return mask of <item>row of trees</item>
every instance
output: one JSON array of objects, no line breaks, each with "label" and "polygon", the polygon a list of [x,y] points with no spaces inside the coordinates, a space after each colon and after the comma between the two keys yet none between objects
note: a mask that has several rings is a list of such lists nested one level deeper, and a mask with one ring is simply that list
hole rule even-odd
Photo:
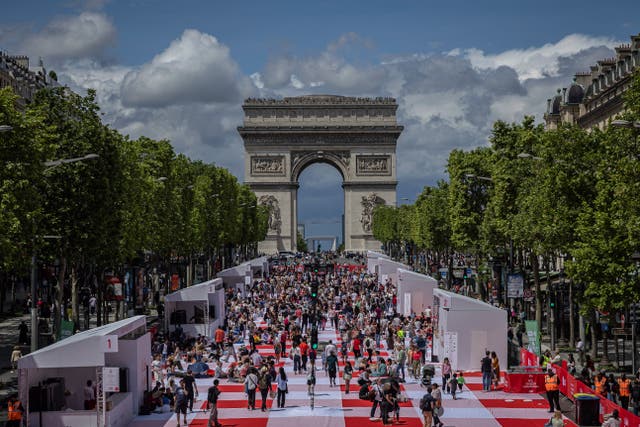
[{"label": "row of trees", "polygon": [[[268,211],[258,203],[254,194],[225,169],[176,154],[169,141],[146,138],[131,139],[103,124],[93,90],[83,97],[63,88],[46,89],[39,92],[24,112],[16,110],[16,97],[8,87],[0,91],[0,124],[11,129],[0,133],[0,275],[1,298],[5,296],[10,276],[27,275],[32,252],[47,261],[59,260],[57,284],[69,282],[75,318],[78,312],[78,280],[90,272],[99,278],[107,270],[118,270],[124,265],[135,265],[145,258],[155,265],[164,265],[175,259],[191,260],[196,257],[215,259],[231,246],[243,252],[255,251],[256,243],[266,238]],[[77,158],[88,154],[97,154],[81,161],[56,163],[51,160]],[[61,306],[64,293],[59,286],[56,292],[56,306]]]},{"label": "row of trees", "polygon": [[[582,313],[593,318],[594,308],[604,312],[618,312],[639,300],[637,253],[640,247],[640,129],[610,125],[603,130],[595,129],[587,131],[573,125],[564,125],[556,130],[546,130],[529,116],[520,123],[495,122],[488,146],[469,151],[453,150],[449,156],[447,170],[449,179],[425,188],[413,205],[397,207],[379,206],[374,213],[373,230],[375,237],[397,252],[408,245],[428,253],[436,259],[449,259],[454,251],[472,255],[477,269],[482,271],[490,260],[510,261],[514,268],[525,273],[533,283],[536,297],[536,319],[540,326],[542,315],[541,270],[549,271],[557,260],[564,259],[565,275],[569,284],[569,298],[580,302]],[[631,88],[625,95],[626,109],[620,118],[632,122],[640,120],[640,74],[636,74]],[[570,343],[575,341],[573,323],[570,327]]]}]

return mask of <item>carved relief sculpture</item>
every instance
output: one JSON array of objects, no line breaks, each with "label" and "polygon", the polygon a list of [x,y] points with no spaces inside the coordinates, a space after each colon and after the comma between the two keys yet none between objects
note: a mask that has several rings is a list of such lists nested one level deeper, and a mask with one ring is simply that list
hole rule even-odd
[{"label": "carved relief sculpture", "polygon": [[268,227],[270,231],[274,231],[278,234],[282,233],[281,232],[281,217],[280,212],[279,203],[275,196],[271,195],[265,195],[260,197],[259,202],[262,205],[266,206],[269,212]]},{"label": "carved relief sculpture", "polygon": [[284,156],[252,156],[251,159],[251,171],[252,175],[284,175],[285,171],[284,166]]},{"label": "carved relief sculpture", "polygon": [[357,175],[390,175],[391,173],[390,164],[391,160],[389,156],[362,156],[358,155],[356,160],[357,168]]},{"label": "carved relief sculpture", "polygon": [[361,204],[363,208],[361,218],[361,222],[364,232],[370,233],[372,229],[373,216],[373,212],[376,206],[384,204],[385,200],[380,197],[375,193],[371,193],[366,196],[362,196]]}]

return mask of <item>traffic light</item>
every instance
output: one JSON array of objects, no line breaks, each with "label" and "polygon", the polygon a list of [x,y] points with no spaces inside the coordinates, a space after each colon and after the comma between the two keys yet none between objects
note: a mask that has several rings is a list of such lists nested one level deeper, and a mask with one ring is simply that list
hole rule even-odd
[{"label": "traffic light", "polygon": [[313,299],[317,299],[318,295],[318,288],[319,284],[317,280],[315,280],[311,282],[311,298]]},{"label": "traffic light", "polygon": [[311,345],[312,349],[317,350],[318,348],[318,333],[317,326],[314,325],[312,328],[311,335]]}]

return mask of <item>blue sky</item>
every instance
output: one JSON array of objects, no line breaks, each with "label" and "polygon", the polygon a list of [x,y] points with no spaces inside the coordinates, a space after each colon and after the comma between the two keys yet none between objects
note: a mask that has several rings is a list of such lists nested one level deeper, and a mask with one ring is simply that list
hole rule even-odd
[{"label": "blue sky", "polygon": [[[525,114],[542,118],[547,100],[557,88],[569,86],[574,72],[585,71],[598,59],[613,56],[612,48],[640,31],[640,5],[637,0],[608,3],[585,1],[377,1],[232,1],[193,0],[173,1],[147,0],[25,0],[4,5],[0,21],[0,50],[43,58],[47,68],[56,70],[62,82],[81,92],[88,87],[95,88],[107,123],[128,135],[170,139],[178,152],[229,168],[241,181],[243,176],[242,143],[235,129],[242,121],[241,101],[248,96],[292,96],[318,92],[360,96],[394,96],[399,101],[398,119],[406,127],[398,146],[398,198],[413,198],[425,186],[445,177],[446,156],[454,148],[469,149],[486,144],[493,121],[520,121]],[[299,201],[301,221],[327,222],[340,220],[343,205],[339,174],[324,165],[314,165],[302,174]],[[340,234],[336,223],[311,226],[313,234]]]}]

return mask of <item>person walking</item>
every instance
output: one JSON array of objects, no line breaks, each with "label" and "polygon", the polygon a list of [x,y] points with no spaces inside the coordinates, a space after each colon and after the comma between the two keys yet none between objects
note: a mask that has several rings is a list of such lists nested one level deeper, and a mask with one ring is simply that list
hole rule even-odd
[{"label": "person walking", "polygon": [[279,367],[279,370],[275,380],[277,387],[277,408],[284,408],[285,406],[286,395],[288,392],[288,381],[286,373],[283,367]]},{"label": "person walking", "polygon": [[208,423],[208,427],[221,427],[222,425],[218,419],[218,413],[217,404],[218,398],[221,392],[218,387],[219,383],[218,378],[213,381],[213,386],[208,389],[207,398],[207,409],[210,409],[210,414]]},{"label": "person walking", "polygon": [[188,368],[187,373],[183,379],[185,391],[186,391],[188,408],[190,412],[193,412],[193,407],[194,401],[197,401],[198,396],[198,392],[195,386],[195,379],[192,370]]},{"label": "person walking", "polygon": [[548,412],[553,413],[555,409],[562,411],[561,410],[559,402],[559,381],[557,376],[552,369],[548,369],[548,373],[545,377],[545,385],[547,397],[550,407]]},{"label": "person walking", "polygon": [[176,415],[177,422],[177,426],[180,427],[180,415],[183,414],[183,422],[185,426],[188,426],[187,419],[188,395],[185,387],[185,383],[184,379],[180,380],[180,384],[176,390],[175,399],[175,404],[174,411]]},{"label": "person walking", "polygon": [[441,367],[442,379],[442,388],[443,392],[448,393],[449,391],[449,380],[451,376],[452,368],[449,360],[446,356],[443,361],[442,368]]},{"label": "person walking", "polygon": [[330,387],[336,386],[336,380],[338,365],[338,359],[334,352],[331,352],[327,357],[326,362],[330,383]]},{"label": "person walking", "polygon": [[15,345],[12,352],[10,358],[12,373],[17,369],[18,364],[18,360],[22,357],[22,353],[20,347],[20,346]]},{"label": "person walking", "polygon": [[489,358],[490,352],[486,350],[485,357],[481,361],[481,369],[482,377],[483,391],[490,391],[492,376],[492,362],[490,356]]},{"label": "person walking", "polygon": [[432,396],[434,400],[433,411],[433,421],[434,427],[443,427],[443,423],[441,422],[440,417],[443,411],[442,406],[442,392],[439,388],[437,382],[432,385],[431,397]]},{"label": "person walking", "polygon": [[258,378],[255,368],[250,368],[249,373],[246,375],[244,383],[247,396],[247,408],[250,410],[255,410],[255,406],[256,390],[258,383]]},{"label": "person walking", "polygon": [[261,405],[261,411],[266,413],[267,409],[267,399],[268,395],[271,390],[271,377],[266,367],[263,367],[260,372],[258,383],[258,387],[260,391],[262,400]]},{"label": "person walking", "polygon": [[343,378],[345,385],[345,394],[349,394],[350,390],[350,382],[352,378],[353,374],[353,368],[350,361],[346,361],[345,366],[343,372]]}]

